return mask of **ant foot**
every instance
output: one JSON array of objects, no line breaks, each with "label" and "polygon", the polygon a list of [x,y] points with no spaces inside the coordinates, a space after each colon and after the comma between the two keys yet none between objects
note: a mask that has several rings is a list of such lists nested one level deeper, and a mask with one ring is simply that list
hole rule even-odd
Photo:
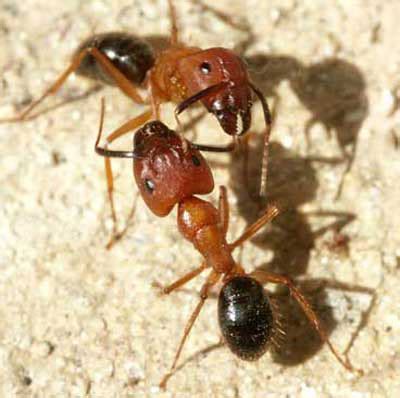
[{"label": "ant foot", "polygon": [[172,376],[172,372],[170,372],[166,374],[163,378],[159,384],[159,388],[165,391],[167,386],[167,383],[171,376]]},{"label": "ant foot", "polygon": [[162,285],[157,281],[153,281],[151,284],[152,287],[156,289],[156,293],[158,297],[160,297],[166,294],[165,291],[164,286]]},{"label": "ant foot", "polygon": [[107,249],[105,250],[110,250],[114,245],[116,243],[121,239],[122,235],[121,233],[115,233],[109,240],[105,247]]}]

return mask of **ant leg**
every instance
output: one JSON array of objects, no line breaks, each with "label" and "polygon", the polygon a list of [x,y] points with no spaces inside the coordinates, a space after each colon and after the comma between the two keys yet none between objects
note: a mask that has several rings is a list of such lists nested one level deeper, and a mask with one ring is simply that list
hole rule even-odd
[{"label": "ant leg", "polygon": [[176,11],[172,0],[168,0],[168,4],[170,16],[171,24],[171,33],[170,42],[171,46],[177,45],[179,41],[178,38],[178,31],[177,22]]},{"label": "ant leg", "polygon": [[[108,191],[108,194],[113,222],[113,235],[117,235],[116,228],[117,220],[116,215],[112,192],[113,192],[113,177],[110,160],[106,156],[105,161],[105,168]],[[95,149],[97,149],[98,143],[100,139],[102,133],[104,121],[105,107],[105,102],[103,97],[101,100],[101,105],[100,120],[98,132],[98,136],[95,145]],[[111,245],[111,239],[106,246],[107,250]]]},{"label": "ant leg", "polygon": [[165,389],[167,383],[169,379],[172,375],[176,367],[177,362],[179,358],[185,342],[205,302],[208,297],[209,292],[210,288],[218,282],[220,275],[214,271],[212,271],[207,278],[201,289],[200,294],[200,300],[196,307],[192,313],[185,327],[184,332],[179,345],[172,365],[169,372],[165,375],[160,383],[160,388]]},{"label": "ant leg", "polygon": [[183,133],[183,127],[180,121],[179,116],[177,112],[174,112],[174,115],[177,126],[176,131],[178,134],[181,141],[182,147],[184,151],[184,153],[187,153],[189,146],[188,141],[184,138]]},{"label": "ant leg", "polygon": [[352,167],[355,158],[356,150],[356,141],[355,141],[352,148],[351,149],[351,153],[349,154],[346,152],[344,148],[342,148],[342,152],[343,156],[347,163],[346,167],[341,177],[341,179],[335,196],[335,200],[336,200],[340,199],[344,185],[346,176],[350,171]]},{"label": "ant leg", "polygon": [[279,208],[275,205],[269,205],[266,210],[264,214],[244,231],[241,236],[229,245],[231,251],[232,251],[239,246],[244,242],[249,239],[261,228],[266,224],[274,219],[280,212]]},{"label": "ant leg", "polygon": [[129,120],[123,124],[106,137],[107,146],[118,138],[130,132],[140,126],[145,124],[152,116],[152,111],[148,110],[133,118]]},{"label": "ant leg", "polygon": [[69,76],[72,73],[78,68],[86,54],[82,53],[74,57],[71,63],[57,79],[41,96],[30,104],[23,112],[18,115],[14,117],[6,118],[0,120],[0,123],[9,122],[20,122],[27,118],[28,114],[35,108],[47,97],[57,92]]},{"label": "ant leg", "polygon": [[161,288],[161,292],[166,295],[179,288],[190,281],[194,278],[198,276],[204,270],[209,267],[206,263],[202,263],[199,267],[191,271],[173,283],[168,286],[164,287],[163,287],[157,283],[154,283],[155,287],[157,287]]},{"label": "ant leg", "polygon": [[220,186],[220,191],[218,209],[219,216],[222,229],[224,236],[226,236],[229,224],[229,205],[227,197],[227,191],[225,186]]},{"label": "ant leg", "polygon": [[106,245],[106,249],[109,250],[111,249],[113,245],[125,235],[130,226],[130,221],[134,216],[136,210],[137,202],[139,195],[137,195],[134,199],[129,215],[127,216],[124,228],[119,232],[116,231],[116,227],[115,226],[116,224],[113,225],[113,235],[110,239],[108,243]]},{"label": "ant leg", "polygon": [[259,193],[260,197],[266,197],[266,188],[268,172],[269,154],[269,145],[270,137],[272,126],[272,119],[268,104],[263,95],[255,86],[250,83],[250,86],[255,93],[259,99],[262,105],[264,117],[266,128],[264,134],[264,142],[261,172],[260,189]]},{"label": "ant leg", "polygon": [[328,345],[332,353],[345,369],[361,373],[361,371],[353,368],[347,359],[343,359],[334,347],[330,341],[326,331],[319,320],[316,314],[312,309],[311,305],[297,287],[296,287],[291,279],[285,276],[264,271],[255,271],[249,274],[261,283],[271,282],[272,283],[285,285],[289,290],[292,295],[301,307],[313,327],[319,335],[322,341]]},{"label": "ant leg", "polygon": [[160,118],[160,109],[161,95],[158,88],[154,85],[154,83],[152,79],[153,77],[151,73],[150,72],[149,78],[148,87],[150,102],[151,107],[154,119],[159,120]]},{"label": "ant leg", "polygon": [[[127,230],[125,227],[122,232],[117,232],[117,220],[114,201],[114,194],[113,196],[114,188],[113,175],[111,163],[111,159],[108,157],[104,157],[105,165],[105,170],[107,182],[107,189],[113,222],[113,234],[106,246],[107,249],[109,249],[119,240],[123,237]],[[129,133],[134,129],[144,124],[148,120],[149,120],[152,114],[151,111],[147,111],[132,119],[125,123],[120,127],[109,135],[106,139],[107,146],[113,141],[125,134]],[[132,207],[130,214],[127,221],[128,222],[134,214],[135,204]]]},{"label": "ant leg", "polygon": [[71,73],[75,72],[79,67],[85,57],[89,54],[93,56],[103,67],[108,74],[113,78],[117,86],[129,97],[136,103],[142,104],[145,102],[138,93],[136,89],[132,84],[112,63],[103,53],[96,48],[93,47],[84,49],[74,56],[70,64],[51,86],[36,100],[31,103],[22,113],[17,116],[9,118],[0,119],[0,123],[11,122],[19,122],[26,120],[31,111],[35,108],[49,96],[56,93],[64,83]]},{"label": "ant leg", "polygon": [[[116,241],[120,240],[126,232],[127,228],[120,232],[117,231],[117,218],[115,208],[113,192],[114,192],[114,180],[110,157],[107,153],[107,145],[123,135],[129,133],[130,131],[143,124],[151,117],[152,113],[151,111],[147,111],[128,121],[110,134],[106,139],[105,149],[101,152],[98,150],[101,150],[98,145],[102,131],[105,110],[104,99],[101,100],[101,116],[98,136],[96,141],[95,148],[96,152],[104,156],[105,166],[105,171],[107,183],[107,189],[113,223],[113,234],[106,246],[107,249],[110,249]],[[134,204],[130,213],[128,220],[133,217],[135,206]]]},{"label": "ant leg", "polygon": [[[111,161],[109,157],[104,157],[105,165],[105,170],[107,182],[107,188],[108,194],[111,210],[113,222],[113,235],[110,240],[106,246],[107,249],[110,249],[117,241],[121,239],[126,232],[127,228],[120,232],[117,232],[117,220],[115,208],[113,192],[114,190],[113,176],[111,164]],[[134,118],[125,123],[117,129],[110,134],[106,139],[106,147],[119,137],[130,132],[134,129],[142,125],[148,121],[152,115],[152,111],[147,111]],[[129,216],[127,222],[134,216],[135,203],[132,208]]]},{"label": "ant leg", "polygon": [[[106,175],[108,196],[110,204],[113,223],[113,235],[105,247],[109,250],[113,244],[117,239],[118,234],[117,231],[117,220],[114,202],[113,197],[114,182],[111,166],[111,162],[109,158],[105,156],[105,169]],[[105,108],[104,97],[101,100],[101,108],[100,121],[97,140],[96,139],[95,149],[97,149],[98,144],[100,137],[102,133],[104,120]]]}]

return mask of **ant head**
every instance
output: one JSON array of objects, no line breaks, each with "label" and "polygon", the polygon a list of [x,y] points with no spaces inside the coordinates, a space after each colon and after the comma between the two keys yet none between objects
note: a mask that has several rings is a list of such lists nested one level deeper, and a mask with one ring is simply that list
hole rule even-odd
[{"label": "ant head", "polygon": [[219,322],[222,334],[230,350],[240,358],[244,360],[256,360],[266,351],[273,335],[274,327],[274,319],[272,306],[266,293],[262,286],[256,279],[243,275],[232,277],[221,289],[218,300],[218,314]]},{"label": "ant head", "polygon": [[[188,90],[187,95],[192,96],[210,87],[220,85],[220,88],[215,90],[215,92],[209,92],[200,99],[208,110],[215,115],[224,131],[230,135],[240,135],[246,132],[249,128],[251,121],[251,111],[252,101],[248,75],[246,67],[242,60],[233,52],[223,48],[212,48],[207,50],[201,51],[185,57],[179,62],[178,66],[185,84]],[[227,83],[222,86],[221,83]]]},{"label": "ant head", "polygon": [[214,187],[213,176],[207,163],[199,151],[194,148],[176,133],[159,121],[153,121],[145,125],[136,132],[134,139],[134,152],[136,156],[134,163],[134,175],[141,194],[148,207],[158,216],[167,216],[174,206],[185,198],[197,194],[206,194],[211,192]]},{"label": "ant head", "polygon": [[164,124],[161,121],[155,120],[147,123],[138,130],[136,132],[133,137],[133,141],[134,151],[135,155],[139,158],[145,157],[151,148],[152,144],[154,148],[155,140],[158,140],[167,142],[175,133],[171,130]]}]

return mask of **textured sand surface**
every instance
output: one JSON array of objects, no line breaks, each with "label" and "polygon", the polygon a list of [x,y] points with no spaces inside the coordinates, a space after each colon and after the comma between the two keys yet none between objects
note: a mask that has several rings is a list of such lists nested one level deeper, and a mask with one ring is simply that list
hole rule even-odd
[{"label": "textured sand surface", "polygon": [[[191,1],[176,1],[183,41],[205,47],[222,46],[244,50],[255,81],[276,111],[271,160],[270,198],[287,201],[291,208],[236,254],[248,271],[261,267],[290,275],[303,288],[329,331],[332,343],[365,373],[360,378],[344,370],[310,328],[300,309],[284,289],[276,290],[286,336],[280,347],[253,363],[241,362],[219,343],[215,296],[208,301],[184,349],[181,364],[165,393],[156,387],[172,360],[185,323],[196,302],[203,277],[168,297],[159,298],[152,282],[170,283],[200,263],[200,256],[179,235],[174,214],[162,220],[151,214],[140,199],[134,221],[124,239],[108,252],[104,247],[112,227],[105,189],[103,161],[93,152],[101,95],[107,100],[106,132],[141,111],[116,89],[105,88],[79,101],[73,101],[28,123],[0,124],[0,397],[312,397],[359,398],[400,396],[400,248],[400,143],[400,102],[399,1],[365,1],[223,0],[214,5],[238,22],[251,24],[251,35]],[[91,33],[123,29],[145,36],[169,36],[169,20],[165,1],[87,1],[67,0],[63,2],[0,0],[0,118],[15,113],[37,97],[63,70],[76,46]],[[234,239],[257,214],[242,183],[240,158],[223,155],[210,157],[217,184],[227,184],[231,206],[230,238]],[[118,212],[122,226],[136,193],[129,161],[115,161]],[[47,105],[76,98],[91,88],[89,82],[73,77]],[[197,125],[198,141],[213,143],[226,139],[210,116]],[[345,167],[341,146],[349,154],[355,149],[354,165],[346,176],[340,200],[334,200]],[[256,183],[260,134],[252,139],[251,165]],[[254,108],[254,131],[261,133],[263,125],[259,103]],[[173,127],[172,106],[163,107],[164,119]],[[117,146],[128,149],[132,143],[129,137]],[[333,243],[341,238],[349,241],[341,246]],[[218,198],[215,190],[209,200]],[[305,137],[309,126],[309,145]]]}]

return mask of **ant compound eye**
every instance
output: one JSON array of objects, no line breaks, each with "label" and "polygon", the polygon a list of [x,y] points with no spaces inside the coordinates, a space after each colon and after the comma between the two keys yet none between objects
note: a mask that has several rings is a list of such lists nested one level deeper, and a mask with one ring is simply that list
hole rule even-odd
[{"label": "ant compound eye", "polygon": [[155,185],[153,181],[149,179],[145,179],[145,186],[147,190],[150,194],[152,194],[155,188]]},{"label": "ant compound eye", "polygon": [[211,67],[210,63],[206,62],[202,62],[200,66],[200,70],[205,74],[207,74],[211,72]]},{"label": "ant compound eye", "polygon": [[192,161],[195,166],[197,167],[201,165],[201,161],[200,160],[197,156],[193,155],[192,157]]}]

